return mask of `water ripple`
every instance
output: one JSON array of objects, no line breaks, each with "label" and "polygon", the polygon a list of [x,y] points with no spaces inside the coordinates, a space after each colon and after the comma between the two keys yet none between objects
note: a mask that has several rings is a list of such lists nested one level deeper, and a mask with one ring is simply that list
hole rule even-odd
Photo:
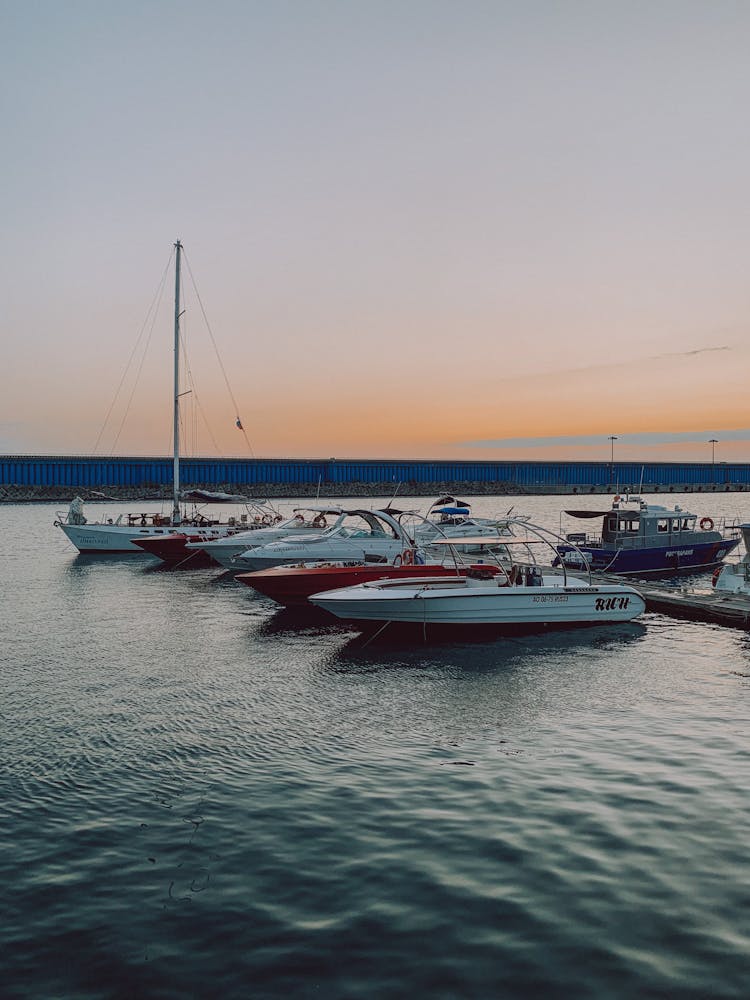
[{"label": "water ripple", "polygon": [[[504,639],[414,645],[395,638],[365,646],[357,633],[323,616],[287,612],[214,571],[154,572],[147,560],[79,560],[59,543],[48,507],[6,508],[14,552],[2,615],[0,790],[3,804],[4,986],[6,996],[169,997],[486,997],[744,998],[750,978],[750,890],[746,877],[750,640],[743,632],[651,615],[625,626]],[[529,498],[553,524],[563,498]]]}]

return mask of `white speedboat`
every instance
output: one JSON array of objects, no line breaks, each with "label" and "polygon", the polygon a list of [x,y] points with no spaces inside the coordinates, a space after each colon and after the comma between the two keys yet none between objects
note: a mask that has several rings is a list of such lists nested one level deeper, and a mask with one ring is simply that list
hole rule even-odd
[{"label": "white speedboat", "polygon": [[[476,566],[457,580],[430,576],[428,569],[421,579],[374,581],[310,596],[310,602],[343,619],[364,625],[392,623],[421,626],[486,627],[501,629],[576,626],[630,621],[645,610],[645,599],[635,588],[622,584],[597,584],[570,576],[564,569],[559,574],[535,564],[514,561],[510,567],[501,565],[502,573],[490,573]],[[527,534],[550,545],[547,530],[523,521]],[[486,545],[486,536],[477,536],[472,542]],[[509,544],[529,545],[528,539],[519,539]]]},{"label": "white speedboat", "polygon": [[310,602],[343,619],[356,622],[383,623],[435,624],[451,626],[550,626],[595,624],[630,621],[645,610],[645,600],[634,587],[616,584],[595,585],[579,580],[563,582],[560,577],[540,575],[534,584],[509,583],[504,577],[495,576],[485,581],[483,571],[472,570],[461,580],[424,577],[417,580],[387,579],[320,593],[309,598]]},{"label": "white speedboat", "polygon": [[281,539],[294,539],[309,536],[319,536],[329,525],[329,517],[332,525],[339,524],[345,515],[343,507],[331,505],[313,505],[294,508],[292,517],[280,521],[272,526],[258,527],[212,540],[188,542],[185,547],[188,552],[201,551],[223,567],[234,570],[245,568],[234,563],[235,558],[250,549],[262,546]]},{"label": "white speedboat", "polygon": [[323,561],[332,562],[355,561],[393,563],[406,549],[413,550],[413,539],[394,516],[383,510],[351,509],[332,526],[316,535],[301,537],[287,537],[262,546],[251,548],[234,558],[233,568],[243,572],[267,569],[274,566]]},{"label": "white speedboat", "polygon": [[408,527],[418,545],[429,546],[433,541],[454,540],[458,552],[465,553],[478,550],[476,544],[472,545],[465,541],[476,536],[510,537],[513,533],[509,525],[509,518],[516,525],[526,522],[527,518],[520,516],[510,518],[511,510],[504,516],[489,518],[473,516],[469,502],[449,496],[444,496],[435,501],[430,507],[426,515],[417,523]]}]

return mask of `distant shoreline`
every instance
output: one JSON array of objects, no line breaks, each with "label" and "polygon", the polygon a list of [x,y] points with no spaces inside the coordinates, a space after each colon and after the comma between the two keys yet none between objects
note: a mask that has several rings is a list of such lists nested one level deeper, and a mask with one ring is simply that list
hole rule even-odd
[{"label": "distant shoreline", "polygon": [[[443,493],[459,496],[517,496],[568,495],[575,496],[614,495],[619,490],[624,493],[626,488],[609,485],[559,486],[544,485],[521,487],[508,484],[446,482],[442,483],[414,483],[400,486],[396,491],[392,484],[363,483],[313,484],[259,484],[250,492],[246,486],[232,487],[232,493],[245,496],[247,500],[309,498],[331,499],[360,497],[364,499],[390,497],[432,497]],[[99,490],[70,487],[15,486],[0,486],[0,504],[35,503],[68,503],[78,495],[87,503],[110,502],[126,502],[163,503],[172,500],[171,486],[147,491],[132,487],[105,487]],[[748,492],[750,487],[744,484],[679,485],[667,486],[644,484],[638,492],[645,494],[659,493],[664,494]],[[183,486],[185,490],[202,488],[192,484]]]}]

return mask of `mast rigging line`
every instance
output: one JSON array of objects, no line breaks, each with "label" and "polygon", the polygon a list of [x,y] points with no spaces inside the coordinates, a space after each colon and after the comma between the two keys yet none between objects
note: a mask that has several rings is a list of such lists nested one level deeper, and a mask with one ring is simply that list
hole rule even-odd
[{"label": "mast rigging line", "polygon": [[235,409],[235,413],[238,424],[252,458],[255,459],[255,454],[244,427],[236,400],[232,391],[212,330],[195,281],[188,257],[183,248],[183,256],[200,309],[222,373],[228,393]]},{"label": "mast rigging line", "polygon": [[126,409],[113,443],[110,457],[112,457],[129,411],[151,341],[168,274],[170,270],[174,256],[174,248],[171,252],[160,281],[148,309],[139,333],[106,414],[93,448],[92,454],[95,456],[111,415],[142,339],[150,318],[151,324],[136,375],[135,382],[126,406]]},{"label": "mast rigging line", "polygon": [[[181,324],[180,331],[180,340],[185,369],[186,378],[190,387],[189,391],[195,403],[195,408],[200,415],[204,426],[219,457],[224,459],[224,455],[216,440],[203,408],[193,375],[186,344],[186,339],[184,335],[184,324]],[[197,418],[196,416],[195,426],[194,443],[197,439]],[[182,414],[182,408],[180,412],[181,425],[184,429]],[[184,392],[179,395],[186,395],[188,392]]]}]

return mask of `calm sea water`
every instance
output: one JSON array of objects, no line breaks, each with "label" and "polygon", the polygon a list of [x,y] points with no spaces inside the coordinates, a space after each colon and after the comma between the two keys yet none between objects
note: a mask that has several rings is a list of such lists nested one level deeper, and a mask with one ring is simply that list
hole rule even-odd
[{"label": "calm sea water", "polygon": [[[0,995],[12,997],[641,998],[744,998],[750,995],[750,883],[747,858],[750,823],[750,634],[650,614],[631,624],[484,642],[368,645],[341,624],[285,611],[216,570],[162,571],[148,557],[83,559],[53,525],[54,506],[0,507],[3,547],[0,773]],[[740,494],[668,498],[702,515],[750,517],[750,497]],[[569,497],[518,499],[518,507],[553,529]],[[475,513],[505,511],[512,500],[481,498]],[[99,504],[89,514],[123,510]]]}]

